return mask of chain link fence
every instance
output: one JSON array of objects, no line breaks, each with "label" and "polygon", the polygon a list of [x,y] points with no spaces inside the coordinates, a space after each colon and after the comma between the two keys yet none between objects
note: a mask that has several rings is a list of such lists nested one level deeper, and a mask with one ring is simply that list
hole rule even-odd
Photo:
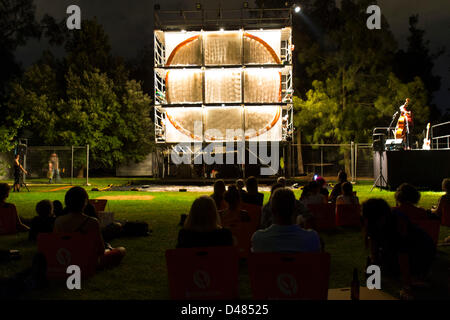
[{"label": "chain link fence", "polygon": [[23,166],[29,172],[23,179],[29,183],[69,184],[79,184],[83,183],[88,184],[89,174],[89,146],[29,146],[23,157]]},{"label": "chain link fence", "polygon": [[372,145],[368,144],[357,144],[352,142],[348,144],[301,144],[303,145],[292,144],[292,150],[294,167],[298,169],[295,174],[304,174],[309,175],[318,174],[324,177],[336,177],[339,170],[345,170],[353,182],[359,179],[373,179],[373,152]]}]

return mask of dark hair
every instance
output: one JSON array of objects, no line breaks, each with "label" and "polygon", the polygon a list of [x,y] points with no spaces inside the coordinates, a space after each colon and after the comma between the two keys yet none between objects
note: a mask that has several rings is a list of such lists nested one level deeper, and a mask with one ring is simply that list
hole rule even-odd
[{"label": "dark hair", "polygon": [[309,185],[305,185],[302,190],[302,192],[300,198],[301,199],[305,199],[303,198],[307,197],[311,190],[310,189]]},{"label": "dark hair", "polygon": [[191,230],[203,232],[208,232],[220,228],[220,220],[214,200],[210,197],[206,196],[202,196],[193,201],[189,214],[185,220],[184,229]]},{"label": "dark hair", "polygon": [[0,201],[3,201],[7,199],[9,195],[10,188],[8,184],[6,183],[0,183]]},{"label": "dark hair", "polygon": [[230,185],[224,195],[224,199],[228,204],[231,209],[233,209],[237,207],[241,200],[240,194],[238,189],[236,185]]},{"label": "dark hair", "polygon": [[58,217],[63,215],[63,206],[62,202],[58,200],[54,200],[53,203],[53,211],[55,216]]},{"label": "dark hair", "polygon": [[217,207],[218,208],[219,208],[221,203],[224,198],[224,194],[226,190],[226,186],[224,180],[219,179],[214,182],[213,190],[214,190],[212,197],[214,200]]},{"label": "dark hair", "polygon": [[353,192],[353,187],[351,183],[349,182],[344,182],[341,187],[342,191],[343,196],[344,195],[351,196]]},{"label": "dark hair", "polygon": [[369,199],[362,204],[362,215],[367,221],[367,234],[368,236],[377,238],[378,236],[382,236],[383,229],[384,225],[380,225],[379,220],[383,218],[387,218],[391,213],[391,209],[388,203],[384,199],[378,198]]},{"label": "dark hair", "polygon": [[283,185],[281,183],[277,183],[271,186],[271,196],[272,196],[274,192],[278,189],[283,188]]},{"label": "dark hair", "polygon": [[311,191],[316,189],[320,189],[320,184],[316,181],[310,181],[308,185],[309,190]]},{"label": "dark hair", "polygon": [[239,190],[243,188],[245,185],[244,180],[242,179],[237,179],[236,181],[236,185]]},{"label": "dark hair", "polygon": [[315,180],[319,185],[321,188],[325,183],[326,182],[324,178],[323,177],[319,177]]},{"label": "dark hair", "polygon": [[287,182],[286,183],[286,179],[283,175],[281,178],[280,176],[277,180],[277,183],[283,185],[281,186],[285,187]]},{"label": "dark hair", "polygon": [[39,217],[49,217],[52,215],[53,211],[53,205],[51,201],[49,200],[43,200],[39,202],[38,202],[35,209]]},{"label": "dark hair", "polygon": [[246,183],[246,187],[248,192],[252,193],[253,192],[257,192],[258,190],[258,183],[256,177],[252,176],[248,178],[247,177]]},{"label": "dark hair", "polygon": [[346,182],[347,180],[347,175],[345,171],[339,171],[338,176],[338,181],[342,183],[342,182]]},{"label": "dark hair", "polygon": [[291,224],[293,221],[293,216],[295,211],[296,205],[296,199],[293,191],[287,188],[278,188],[274,193],[272,197],[271,202],[272,211],[273,215],[279,218],[282,222]]},{"label": "dark hair", "polygon": [[88,200],[88,195],[85,189],[81,187],[77,186],[68,190],[65,196],[65,203],[68,211],[71,212],[83,212],[83,210],[87,204]]},{"label": "dark hair", "polygon": [[443,178],[442,185],[442,190],[448,192],[450,192],[450,178],[445,178],[444,180]]},{"label": "dark hair", "polygon": [[91,217],[95,218],[99,218],[98,217],[95,207],[92,204],[88,203],[84,209],[84,214]]},{"label": "dark hair", "polygon": [[415,205],[419,202],[421,196],[418,190],[413,186],[407,183],[402,183],[398,188],[395,194],[395,197],[396,201],[400,203],[400,204],[409,202]]}]

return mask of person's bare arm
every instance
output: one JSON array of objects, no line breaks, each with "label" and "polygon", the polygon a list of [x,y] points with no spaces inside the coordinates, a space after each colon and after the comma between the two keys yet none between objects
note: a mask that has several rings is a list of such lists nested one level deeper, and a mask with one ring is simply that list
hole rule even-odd
[{"label": "person's bare arm", "polygon": [[24,232],[29,231],[30,228],[24,224],[22,222],[18,214],[15,205],[14,208],[16,219],[16,227],[19,232]]}]

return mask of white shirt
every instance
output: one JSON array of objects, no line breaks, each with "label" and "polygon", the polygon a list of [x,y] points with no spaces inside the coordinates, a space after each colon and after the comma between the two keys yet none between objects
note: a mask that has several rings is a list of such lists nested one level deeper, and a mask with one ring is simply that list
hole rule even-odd
[{"label": "white shirt", "polygon": [[319,236],[315,230],[305,230],[296,224],[290,225],[281,225],[273,224],[266,229],[256,231],[252,237],[252,251],[255,252],[319,252],[321,247]]}]

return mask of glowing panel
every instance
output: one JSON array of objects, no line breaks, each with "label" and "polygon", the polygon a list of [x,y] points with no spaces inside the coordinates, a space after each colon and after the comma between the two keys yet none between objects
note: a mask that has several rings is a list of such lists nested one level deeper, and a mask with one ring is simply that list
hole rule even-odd
[{"label": "glowing panel", "polygon": [[235,138],[241,140],[243,131],[242,124],[242,114],[243,109],[240,107],[209,107],[205,109],[205,141],[227,141],[227,137],[231,142]]},{"label": "glowing panel", "polygon": [[167,72],[166,77],[166,94],[168,104],[185,103],[202,103],[203,99],[202,94],[202,70],[195,70],[187,69],[185,70],[171,70]]},{"label": "glowing panel", "polygon": [[213,69],[211,70],[205,70],[205,103],[237,103],[241,102],[241,69]]},{"label": "glowing panel", "polygon": [[185,142],[202,141],[202,115],[203,113],[202,108],[168,108],[166,111],[166,117],[165,121],[166,131],[166,141],[170,143]]},{"label": "glowing panel", "polygon": [[238,65],[242,63],[241,56],[242,36],[242,32],[214,32],[212,33],[204,33],[204,39],[205,65]]},{"label": "glowing panel", "polygon": [[165,44],[166,48],[165,53],[166,57],[165,58],[169,65],[201,65],[202,61],[201,42],[200,32],[165,32]]},{"label": "glowing panel", "polygon": [[280,58],[281,30],[268,30],[266,31],[249,31],[244,34],[244,64],[281,64]]},{"label": "glowing panel", "polygon": [[244,101],[247,103],[272,103],[281,102],[281,74],[279,70],[275,69],[259,68],[255,69],[247,68],[244,73]]},{"label": "glowing panel", "polygon": [[253,141],[259,140],[260,141],[280,141],[282,137],[281,107],[277,106],[247,106],[245,109],[245,126],[246,140]]}]

